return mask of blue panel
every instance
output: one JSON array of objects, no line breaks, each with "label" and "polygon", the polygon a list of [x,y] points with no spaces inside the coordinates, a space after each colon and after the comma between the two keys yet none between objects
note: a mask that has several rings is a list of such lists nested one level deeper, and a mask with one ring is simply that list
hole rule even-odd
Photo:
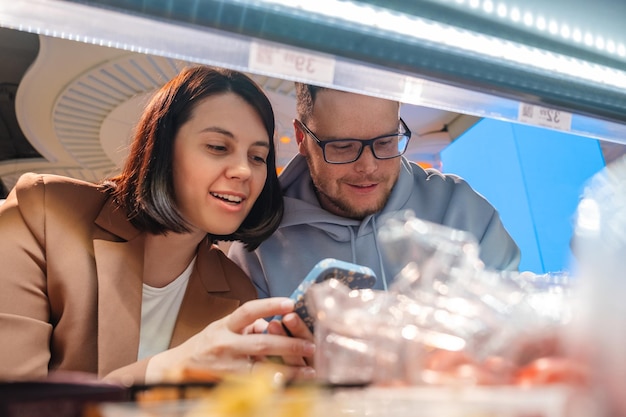
[{"label": "blue panel", "polygon": [[485,119],[478,123],[441,152],[442,166],[443,171],[458,174],[468,181],[470,185],[494,205],[499,212],[505,226],[522,251],[522,263],[519,269],[526,270],[542,269],[542,263],[533,226],[532,216],[527,198],[515,141],[511,124],[492,120]]},{"label": "blue panel", "polygon": [[520,269],[539,273],[566,270],[570,263],[569,241],[572,233],[572,217],[578,203],[583,184],[596,172],[605,165],[598,141],[560,132],[488,119],[483,119],[441,152],[443,171],[460,175],[493,204],[500,213],[505,226],[523,252]]},{"label": "blue panel", "polygon": [[512,125],[518,148],[519,158],[522,163],[524,180],[538,239],[539,249],[543,256],[544,271],[555,271],[567,268],[570,256],[569,245],[573,227],[573,218],[584,184],[591,176],[604,167],[604,161],[598,141],[556,131],[545,130],[525,125]]}]

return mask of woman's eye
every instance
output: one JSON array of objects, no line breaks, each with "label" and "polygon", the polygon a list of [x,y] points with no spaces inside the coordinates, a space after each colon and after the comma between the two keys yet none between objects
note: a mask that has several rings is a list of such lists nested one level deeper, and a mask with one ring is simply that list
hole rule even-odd
[{"label": "woman's eye", "polygon": [[264,164],[266,164],[266,160],[267,158],[266,156],[256,155],[252,155],[251,158],[255,163]]},{"label": "woman's eye", "polygon": [[221,153],[227,151],[227,147],[223,145],[212,144],[208,144],[206,145],[208,149],[215,152],[219,152]]}]

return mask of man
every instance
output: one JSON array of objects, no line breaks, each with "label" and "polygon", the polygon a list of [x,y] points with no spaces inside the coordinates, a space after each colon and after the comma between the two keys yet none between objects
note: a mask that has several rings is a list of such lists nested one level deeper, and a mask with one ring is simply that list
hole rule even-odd
[{"label": "man", "polygon": [[413,210],[418,218],[428,221],[471,232],[480,244],[480,256],[486,267],[494,269],[518,269],[520,255],[519,249],[503,226],[495,209],[463,180],[456,176],[443,174],[435,170],[425,170],[401,156],[408,145],[410,130],[399,117],[400,103],[392,101],[297,83],[297,116],[294,126],[299,152],[290,162],[280,176],[285,202],[285,214],[279,229],[254,252],[247,252],[239,242],[231,246],[229,255],[253,280],[261,297],[276,296],[289,296],[316,263],[323,258],[334,258],[370,267],[378,277],[375,289],[386,289],[393,279],[391,269],[387,266],[377,234],[384,215],[409,209]]}]

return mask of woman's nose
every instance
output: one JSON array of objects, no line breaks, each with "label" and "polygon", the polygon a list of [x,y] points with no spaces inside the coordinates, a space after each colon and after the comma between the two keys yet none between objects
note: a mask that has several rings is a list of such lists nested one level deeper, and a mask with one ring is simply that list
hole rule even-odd
[{"label": "woman's nose", "polygon": [[231,164],[227,169],[226,173],[227,177],[232,178],[237,178],[243,180],[249,178],[251,174],[251,170],[250,163],[248,156],[246,154],[245,158],[241,157],[234,158]]}]

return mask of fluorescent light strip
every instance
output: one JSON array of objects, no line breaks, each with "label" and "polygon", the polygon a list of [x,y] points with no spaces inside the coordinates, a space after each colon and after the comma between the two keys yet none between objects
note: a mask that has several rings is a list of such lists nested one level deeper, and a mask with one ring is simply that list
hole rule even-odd
[{"label": "fluorescent light strip", "polygon": [[[575,58],[473,32],[398,12],[381,9],[370,5],[357,4],[352,2],[335,0],[320,0],[313,2],[306,0],[260,0],[255,3],[262,5],[272,4],[332,18],[361,26],[377,28],[389,32],[419,40],[431,42],[474,53],[478,52],[484,56],[542,70],[622,89],[626,89],[626,72],[595,64]],[[604,45],[603,38],[595,38],[590,34],[585,34],[585,41]],[[547,26],[548,31],[560,32],[558,24],[551,19]],[[521,11],[517,8],[512,8],[511,15],[521,19]]]},{"label": "fluorescent light strip", "polygon": [[[557,20],[551,19],[547,24],[545,17],[538,15],[535,20],[532,11],[524,11],[522,17],[522,12],[520,8],[515,6],[509,6],[501,2],[496,7],[498,18],[507,19],[517,24],[523,23],[526,27],[532,27],[534,22],[535,28],[542,32],[548,31],[552,36],[559,36],[564,39],[576,43],[580,44],[583,39],[581,29],[575,27],[571,29],[567,23],[560,24]],[[616,44],[614,40],[608,39],[601,35],[596,35],[586,31],[584,39],[584,45],[621,58],[626,58],[626,46],[622,43]],[[483,12],[487,14],[491,14],[493,9],[493,4],[492,0],[483,0],[482,5]],[[457,4],[474,9],[479,8],[471,4],[467,5],[464,1],[456,1]],[[450,2],[450,0],[437,0],[441,3],[445,3]],[[507,11],[510,7],[510,13]]]}]

